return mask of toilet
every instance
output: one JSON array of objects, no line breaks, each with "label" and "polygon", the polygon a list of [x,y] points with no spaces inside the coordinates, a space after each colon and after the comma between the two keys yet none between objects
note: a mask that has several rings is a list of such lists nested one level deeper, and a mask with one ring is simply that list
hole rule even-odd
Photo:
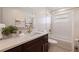
[{"label": "toilet", "polygon": [[56,40],[53,39],[48,39],[48,44],[49,42],[48,48],[50,52],[52,48],[53,50],[54,46],[55,48],[58,43]]},{"label": "toilet", "polygon": [[51,44],[57,44],[58,42],[56,40],[52,39],[48,39],[48,42]]}]

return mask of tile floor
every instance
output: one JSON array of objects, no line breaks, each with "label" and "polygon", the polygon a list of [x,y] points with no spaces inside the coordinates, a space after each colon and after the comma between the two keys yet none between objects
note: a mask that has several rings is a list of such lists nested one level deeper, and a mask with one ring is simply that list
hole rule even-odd
[{"label": "tile floor", "polygon": [[63,48],[56,45],[49,44],[49,52],[71,52]]}]

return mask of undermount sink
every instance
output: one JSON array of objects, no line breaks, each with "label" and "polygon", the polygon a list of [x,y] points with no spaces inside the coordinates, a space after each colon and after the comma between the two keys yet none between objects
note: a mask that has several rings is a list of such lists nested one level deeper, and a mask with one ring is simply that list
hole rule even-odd
[{"label": "undermount sink", "polygon": [[28,34],[32,36],[42,34],[41,32],[32,32]]},{"label": "undermount sink", "polygon": [[41,32],[32,32],[30,33],[22,33],[18,35],[21,36],[27,36],[28,37],[38,35],[43,33]]}]

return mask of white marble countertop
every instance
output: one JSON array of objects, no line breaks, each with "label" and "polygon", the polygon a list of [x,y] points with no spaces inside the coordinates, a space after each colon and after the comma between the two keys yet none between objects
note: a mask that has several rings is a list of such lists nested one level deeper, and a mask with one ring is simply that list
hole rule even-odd
[{"label": "white marble countertop", "polygon": [[10,49],[20,45],[30,41],[42,36],[49,33],[45,32],[44,32],[39,34],[38,33],[34,34],[29,34],[21,35],[17,37],[10,38],[8,39],[0,40],[0,52],[2,52]]}]

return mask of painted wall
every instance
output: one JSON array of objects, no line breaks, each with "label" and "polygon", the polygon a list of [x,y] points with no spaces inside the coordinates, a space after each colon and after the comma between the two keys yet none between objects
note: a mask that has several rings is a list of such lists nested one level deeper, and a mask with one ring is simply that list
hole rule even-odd
[{"label": "painted wall", "polygon": [[2,21],[2,8],[0,8],[0,24]]},{"label": "painted wall", "polygon": [[74,35],[75,39],[79,39],[79,8],[75,8],[74,13],[75,11],[74,16]]},{"label": "painted wall", "polygon": [[38,8],[32,8],[29,7],[25,8],[3,8],[3,15],[2,13],[3,19],[3,23],[5,23],[7,25],[15,25],[15,20],[17,19],[21,19],[21,18],[25,19],[26,17],[26,22],[29,20],[27,19],[31,17],[33,20],[33,25],[34,29],[38,30],[39,31],[48,30],[49,25],[48,27],[47,25],[51,22],[47,21],[51,18],[47,16],[47,10],[44,8],[40,8],[36,7]]},{"label": "painted wall", "polygon": [[[26,18],[28,14],[29,15],[31,13],[27,14],[28,13],[23,10],[21,8],[3,8],[3,23],[5,23],[6,25],[15,25],[15,21],[16,19]],[[27,15],[26,15],[27,14]]]}]

